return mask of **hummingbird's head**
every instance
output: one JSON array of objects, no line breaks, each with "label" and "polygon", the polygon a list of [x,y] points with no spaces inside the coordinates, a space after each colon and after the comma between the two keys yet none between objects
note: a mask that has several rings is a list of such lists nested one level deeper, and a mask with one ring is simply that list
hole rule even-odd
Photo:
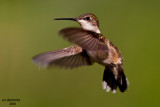
[{"label": "hummingbird's head", "polygon": [[94,14],[88,13],[86,14],[84,14],[78,17],[76,17],[77,22],[80,24],[83,29],[91,31],[98,33],[100,33],[99,28],[99,22],[97,18]]},{"label": "hummingbird's head", "polygon": [[100,33],[99,26],[99,22],[97,18],[94,14],[88,13],[86,14],[84,14],[78,17],[72,18],[57,18],[54,20],[71,20],[76,21],[80,24],[83,29],[91,31],[98,33]]}]

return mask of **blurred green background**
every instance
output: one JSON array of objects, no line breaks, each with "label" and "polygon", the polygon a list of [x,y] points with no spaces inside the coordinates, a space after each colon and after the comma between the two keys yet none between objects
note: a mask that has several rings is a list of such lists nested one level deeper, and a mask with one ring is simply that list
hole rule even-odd
[{"label": "blurred green background", "polygon": [[[89,107],[99,107],[103,106],[112,107],[141,107],[160,106],[159,102],[160,94],[160,66],[160,46],[160,0],[77,0],[79,1],[71,0],[25,0],[1,0],[0,3],[0,86],[0,100],[4,98],[18,98],[22,101],[16,103],[17,107]],[[122,52],[124,59],[124,67],[125,73],[129,80],[130,84],[128,92],[122,93],[118,92],[115,94],[105,92],[102,88],[102,79],[104,67],[97,64],[91,66],[68,70],[56,68],[52,69],[40,69],[32,63],[31,58],[36,54],[48,51],[64,48],[71,45],[71,44],[58,36],[58,31],[63,28],[73,26],[80,26],[76,23],[71,21],[56,21],[52,18],[61,17],[75,17],[88,12],[95,14],[99,19],[101,32],[115,44]],[[9,102],[0,102],[0,107],[5,107],[9,106]]]}]

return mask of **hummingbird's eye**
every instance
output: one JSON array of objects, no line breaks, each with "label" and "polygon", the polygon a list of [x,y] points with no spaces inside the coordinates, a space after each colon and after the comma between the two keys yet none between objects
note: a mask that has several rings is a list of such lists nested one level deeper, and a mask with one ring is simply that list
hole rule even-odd
[{"label": "hummingbird's eye", "polygon": [[90,17],[87,17],[84,19],[89,20],[90,20]]}]

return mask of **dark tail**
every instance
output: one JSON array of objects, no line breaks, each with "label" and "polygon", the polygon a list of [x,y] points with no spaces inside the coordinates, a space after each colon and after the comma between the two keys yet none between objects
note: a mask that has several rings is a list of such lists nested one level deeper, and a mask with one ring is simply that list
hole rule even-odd
[{"label": "dark tail", "polygon": [[106,66],[104,71],[103,80],[103,84],[102,82],[103,88],[104,90],[105,88],[106,92],[109,92],[111,89],[113,93],[115,93],[117,89],[118,86],[121,92],[125,92],[123,91],[127,90],[128,86],[128,81],[124,74],[122,65],[117,65],[113,66]]}]

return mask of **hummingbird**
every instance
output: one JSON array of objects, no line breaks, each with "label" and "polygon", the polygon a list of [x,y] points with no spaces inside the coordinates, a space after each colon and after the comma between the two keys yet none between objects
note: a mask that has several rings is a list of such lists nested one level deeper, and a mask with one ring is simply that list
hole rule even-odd
[{"label": "hummingbird", "polygon": [[103,76],[102,85],[103,89],[107,92],[117,93],[116,92],[118,87],[120,91],[121,92],[125,92],[127,89],[129,84],[128,80],[125,75],[123,69],[123,58],[119,49],[100,32],[98,19],[94,14],[88,13],[72,18],[55,18],[55,20],[69,20],[77,22],[80,24],[81,28],[77,27],[71,27],[65,28],[59,31],[59,35],[70,42],[76,45],[65,48],[57,50],[47,52],[39,54],[33,57],[32,59],[35,64],[41,67],[49,68],[55,66],[61,67],[64,68],[74,68],[82,66],[89,66],[95,64],[93,63],[97,63],[105,67]]}]

